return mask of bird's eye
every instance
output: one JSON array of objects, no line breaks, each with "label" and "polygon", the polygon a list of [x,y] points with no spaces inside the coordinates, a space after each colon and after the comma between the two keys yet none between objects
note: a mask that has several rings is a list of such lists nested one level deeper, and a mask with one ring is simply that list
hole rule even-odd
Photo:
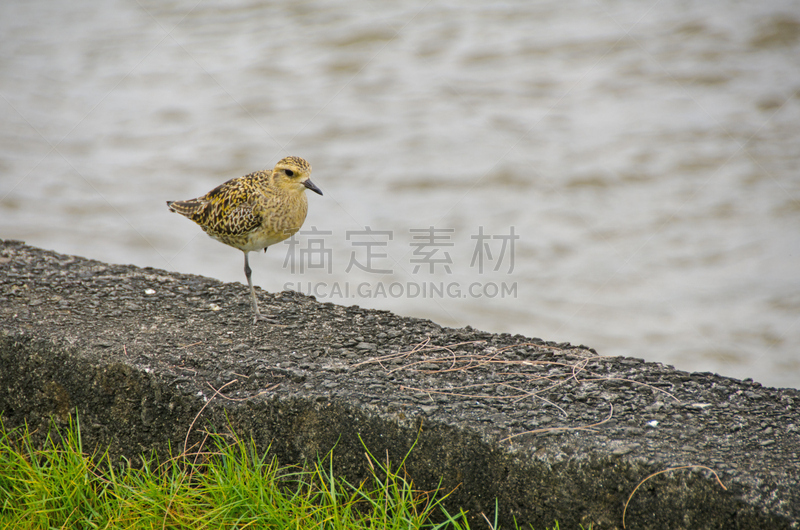
[{"label": "bird's eye", "polygon": [[285,169],[285,174],[290,177],[291,177],[295,174],[294,173],[293,171],[289,169]]}]

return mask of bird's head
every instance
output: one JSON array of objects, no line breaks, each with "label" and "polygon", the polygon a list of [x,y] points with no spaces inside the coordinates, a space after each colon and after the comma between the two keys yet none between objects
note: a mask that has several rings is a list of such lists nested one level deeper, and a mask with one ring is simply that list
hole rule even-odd
[{"label": "bird's head", "polygon": [[311,182],[310,177],[312,169],[310,164],[305,160],[299,157],[293,156],[289,156],[280,160],[275,166],[273,170],[273,179],[276,186],[294,190],[298,192],[304,191],[308,189],[322,195],[322,191],[317,186]]}]

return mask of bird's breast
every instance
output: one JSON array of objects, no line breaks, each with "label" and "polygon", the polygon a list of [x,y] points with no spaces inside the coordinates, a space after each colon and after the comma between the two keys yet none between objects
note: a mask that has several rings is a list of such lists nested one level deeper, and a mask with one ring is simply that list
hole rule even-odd
[{"label": "bird's breast", "polygon": [[249,251],[262,249],[287,239],[299,231],[306,217],[307,211],[307,201],[303,194],[296,196],[282,197],[281,200],[269,200],[258,213],[261,217],[261,225],[249,233],[243,250]]}]

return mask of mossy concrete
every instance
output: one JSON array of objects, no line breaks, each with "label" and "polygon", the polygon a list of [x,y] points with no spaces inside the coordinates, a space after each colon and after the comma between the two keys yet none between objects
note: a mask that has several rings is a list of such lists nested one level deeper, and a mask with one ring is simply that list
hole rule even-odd
[{"label": "mossy concrete", "polygon": [[245,286],[147,268],[108,264],[31,247],[16,241],[0,241],[0,410],[8,428],[26,424],[44,434],[53,418],[60,425],[78,412],[85,449],[110,447],[111,455],[137,462],[142,454],[180,450],[203,439],[203,429],[232,429],[274,452],[283,464],[313,460],[334,448],[336,472],[354,482],[367,475],[365,449],[396,464],[417,444],[404,466],[418,488],[456,490],[444,503],[449,511],[468,510],[475,528],[485,527],[481,513],[492,519],[497,498],[502,527],[551,525],[557,519],[565,530],[593,523],[595,528],[621,528],[624,503],[637,484],[649,475],[676,466],[706,466],[717,472],[727,491],[702,467],[660,473],[638,489],[626,511],[627,528],[800,528],[800,391],[777,389],[707,373],[693,374],[633,358],[601,357],[589,348],[525,337],[440,327],[430,321],[396,316],[388,312],[323,303],[296,293],[259,293],[262,309],[278,316],[282,325],[253,324]]}]

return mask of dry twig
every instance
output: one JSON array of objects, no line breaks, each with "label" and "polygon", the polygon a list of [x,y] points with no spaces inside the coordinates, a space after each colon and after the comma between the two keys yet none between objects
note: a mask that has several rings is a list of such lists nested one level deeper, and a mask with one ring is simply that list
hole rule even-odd
[{"label": "dry twig", "polygon": [[625,504],[622,518],[623,528],[626,528],[625,523],[625,519],[627,508],[635,492],[649,479],[661,474],[671,471],[683,469],[698,468],[705,469],[711,471],[722,488],[727,491],[727,489],[715,471],[707,466],[701,465],[688,465],[686,466],[681,466],[669,468],[649,475],[638,484],[631,493]]}]

